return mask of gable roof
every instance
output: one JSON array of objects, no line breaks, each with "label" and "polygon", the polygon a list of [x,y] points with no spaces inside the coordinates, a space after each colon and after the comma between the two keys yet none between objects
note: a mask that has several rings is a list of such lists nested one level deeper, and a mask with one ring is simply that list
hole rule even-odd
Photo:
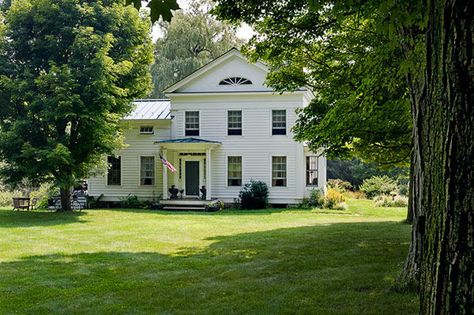
[{"label": "gable roof", "polygon": [[167,119],[171,119],[170,110],[170,100],[166,99],[145,99],[143,100],[136,100],[133,102],[134,108],[131,113],[124,117],[124,120],[136,120]]},{"label": "gable roof", "polygon": [[[234,47],[229,50],[220,56],[201,67],[196,70],[184,78],[175,83],[164,90],[164,93],[172,93],[181,87],[185,85],[191,81],[205,73],[221,64],[230,58],[234,56],[238,57],[247,62],[248,62],[247,58],[244,56],[242,54],[238,49]],[[259,61],[253,64],[266,72],[269,71],[267,66],[263,63]]]}]

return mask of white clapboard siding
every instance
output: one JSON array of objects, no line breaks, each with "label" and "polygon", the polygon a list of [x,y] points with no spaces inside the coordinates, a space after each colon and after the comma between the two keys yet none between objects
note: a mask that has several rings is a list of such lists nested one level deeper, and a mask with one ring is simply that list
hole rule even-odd
[{"label": "white clapboard siding", "polygon": [[[231,201],[237,197],[240,187],[227,187],[227,156],[242,156],[243,170],[243,183],[249,182],[251,179],[264,181],[268,184],[270,192],[270,201],[274,203],[292,203],[300,201],[306,193],[305,184],[305,163],[304,146],[294,140],[291,130],[297,118],[296,109],[303,107],[303,92],[287,94],[235,95],[212,95],[172,96],[173,133],[175,138],[184,137],[184,120],[185,112],[189,110],[200,110],[200,138],[222,142],[221,146],[212,151],[212,196],[227,201]],[[271,162],[272,156],[287,156],[287,187],[271,187]],[[287,113],[287,136],[271,135],[271,117],[273,109],[285,109]],[[243,136],[227,136],[227,110],[242,110]]]},{"label": "white clapboard siding", "polygon": [[[126,147],[116,154],[121,156],[122,176],[120,186],[107,186],[107,176],[97,176],[89,179],[88,184],[89,195],[94,196],[98,196],[104,194],[104,201],[111,200],[119,200],[120,197],[125,197],[129,194],[136,195],[143,199],[151,199],[154,195],[157,199],[162,192],[162,164],[159,158],[159,153],[160,149],[158,144],[154,144],[155,141],[170,139],[170,132],[169,121],[139,121],[135,122],[128,122],[127,128],[124,132]],[[140,177],[140,169],[139,162],[141,156],[155,156],[155,185],[151,186],[141,186],[139,181]],[[140,135],[139,130],[141,125],[154,125],[155,135]]]}]

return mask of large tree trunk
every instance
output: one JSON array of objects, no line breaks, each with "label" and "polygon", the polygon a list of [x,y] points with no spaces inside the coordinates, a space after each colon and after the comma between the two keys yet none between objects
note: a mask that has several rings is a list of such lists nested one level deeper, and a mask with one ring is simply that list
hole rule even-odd
[{"label": "large tree trunk", "polygon": [[422,219],[418,222],[421,239],[422,250],[420,270],[420,310],[422,314],[472,314],[474,310],[474,85],[473,81],[474,75],[473,44],[474,25],[473,20],[474,0],[429,0],[429,19],[427,39],[427,57],[425,85],[423,98],[418,105],[421,122],[418,132],[421,138],[420,146],[421,202]]},{"label": "large tree trunk", "polygon": [[69,188],[60,188],[61,209],[63,211],[70,211],[72,210],[71,205],[71,189]]}]

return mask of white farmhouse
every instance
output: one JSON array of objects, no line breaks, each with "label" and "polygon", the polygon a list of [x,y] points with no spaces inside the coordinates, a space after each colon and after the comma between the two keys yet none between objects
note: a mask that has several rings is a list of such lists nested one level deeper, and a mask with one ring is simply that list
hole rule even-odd
[{"label": "white farmhouse", "polygon": [[[269,69],[261,62],[251,63],[236,49],[232,49],[164,91],[170,100],[140,100],[135,102],[135,110],[124,119],[126,147],[115,156],[107,158],[110,166],[107,175],[89,179],[89,194],[93,196],[105,195],[103,201],[116,201],[131,194],[143,199],[160,198],[166,200],[171,199],[170,189],[172,185],[182,192],[183,198],[173,203],[202,198],[201,188],[205,187],[205,200],[218,199],[229,203],[234,201],[243,185],[253,179],[266,182],[269,188],[269,203],[274,204],[294,204],[300,202],[310,189],[324,189],[326,182],[326,158],[308,150],[304,144],[294,141],[291,129],[297,117],[295,110],[304,107],[311,101],[313,94],[308,88],[302,88],[290,93],[277,93],[263,84]],[[170,162],[177,169],[174,173],[163,166],[160,155]]]}]

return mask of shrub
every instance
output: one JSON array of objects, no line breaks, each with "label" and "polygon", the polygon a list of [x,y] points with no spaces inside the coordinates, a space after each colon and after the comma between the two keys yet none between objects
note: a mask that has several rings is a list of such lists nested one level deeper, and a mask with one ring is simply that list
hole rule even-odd
[{"label": "shrub", "polygon": [[327,182],[327,186],[337,191],[342,193],[353,189],[353,187],[351,183],[350,182],[339,179],[329,179]]},{"label": "shrub", "polygon": [[329,188],[326,193],[324,200],[324,207],[330,209],[342,210],[346,209],[347,205],[345,203],[345,197],[339,192],[334,189],[330,188]]},{"label": "shrub", "polygon": [[219,211],[223,209],[224,209],[225,205],[223,201],[217,200],[215,200],[211,202],[207,204],[206,203],[205,210],[211,212]]},{"label": "shrub", "polygon": [[387,176],[375,176],[368,179],[364,180],[363,184],[360,186],[360,190],[365,193],[366,196],[371,199],[379,195],[384,195],[390,194],[397,191],[398,189],[397,183],[391,178]]},{"label": "shrub", "polygon": [[129,194],[127,197],[123,198],[121,198],[120,205],[122,208],[137,209],[144,207],[144,203],[140,202],[140,201],[136,195]]},{"label": "shrub", "polygon": [[401,176],[397,178],[398,190],[399,195],[406,196],[408,196],[409,192],[409,177],[403,177]]},{"label": "shrub", "polygon": [[10,191],[2,190],[4,191],[0,191],[0,207],[11,207],[13,203],[12,198],[17,195],[13,193],[15,192]]},{"label": "shrub", "polygon": [[41,208],[48,206],[48,199],[54,190],[50,184],[44,184],[37,188],[34,189],[30,188],[26,188],[21,190],[17,190],[13,191],[9,190],[5,187],[0,185],[0,207],[11,207],[13,203],[13,197],[28,197],[32,198],[37,199],[36,207]]},{"label": "shrub", "polygon": [[299,208],[308,209],[310,209],[318,207],[322,207],[324,203],[324,199],[319,189],[312,189],[310,192],[309,197],[305,198],[303,198],[303,200],[299,206]]},{"label": "shrub", "polygon": [[54,187],[50,184],[42,184],[38,189],[31,192],[30,194],[30,198],[33,198],[37,199],[37,205],[36,203],[37,208],[47,208],[48,206],[48,200],[53,197],[59,195],[59,189]]},{"label": "shrub", "polygon": [[405,196],[395,195],[397,196],[383,195],[378,195],[374,200],[375,206],[378,207],[404,207],[408,205],[408,198]]},{"label": "shrub", "polygon": [[245,209],[265,209],[268,205],[268,188],[265,182],[259,181],[255,181],[251,180],[250,182],[244,185],[239,193],[238,203],[240,204],[240,208]]}]

